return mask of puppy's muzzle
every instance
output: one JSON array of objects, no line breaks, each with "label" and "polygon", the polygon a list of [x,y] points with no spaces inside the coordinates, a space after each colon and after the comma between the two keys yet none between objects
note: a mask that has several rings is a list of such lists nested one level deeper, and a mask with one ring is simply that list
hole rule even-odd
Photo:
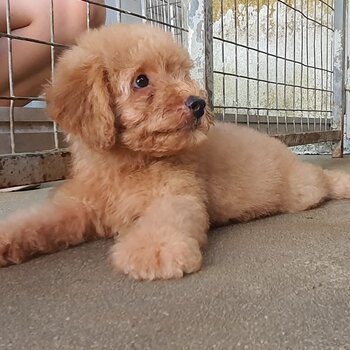
[{"label": "puppy's muzzle", "polygon": [[189,96],[185,102],[185,104],[191,111],[194,117],[198,120],[204,115],[206,103],[203,99],[197,96]]}]

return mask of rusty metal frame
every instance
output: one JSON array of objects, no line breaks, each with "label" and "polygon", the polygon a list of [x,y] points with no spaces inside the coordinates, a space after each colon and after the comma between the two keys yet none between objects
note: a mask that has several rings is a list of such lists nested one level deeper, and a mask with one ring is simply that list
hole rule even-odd
[{"label": "rusty metal frame", "polygon": [[[65,179],[69,176],[71,156],[68,150],[56,150],[54,151],[16,154],[3,156],[0,157],[0,189],[22,185],[34,184]],[[341,130],[332,130],[334,131],[316,132],[300,133],[280,135],[272,135],[289,146],[293,146],[314,143],[339,140],[342,134]]]},{"label": "rusty metal frame", "polygon": [[342,136],[342,130],[330,130],[332,131],[315,132],[311,132],[299,133],[272,135],[290,147],[317,143],[326,142],[338,141]]},{"label": "rusty metal frame", "polygon": [[2,156],[0,158],[0,188],[12,187],[22,185],[34,184],[65,179],[69,173],[71,155],[67,150],[55,150],[45,152],[13,154]]}]

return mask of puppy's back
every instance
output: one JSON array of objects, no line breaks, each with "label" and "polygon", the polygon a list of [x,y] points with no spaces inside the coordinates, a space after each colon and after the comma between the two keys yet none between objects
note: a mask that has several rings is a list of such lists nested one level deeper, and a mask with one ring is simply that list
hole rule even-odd
[{"label": "puppy's back", "polygon": [[280,141],[254,130],[229,123],[217,123],[209,132],[207,141],[202,144],[196,151],[202,175],[205,179],[209,198],[209,212],[214,222],[223,223],[233,218],[240,220],[246,220],[280,211],[279,205],[288,171],[298,159]]}]

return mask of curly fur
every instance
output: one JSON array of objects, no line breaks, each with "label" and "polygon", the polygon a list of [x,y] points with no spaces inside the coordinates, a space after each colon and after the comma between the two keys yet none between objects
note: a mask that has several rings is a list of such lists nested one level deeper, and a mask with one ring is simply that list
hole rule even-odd
[{"label": "curly fur", "polygon": [[[207,96],[190,77],[191,62],[187,52],[176,44],[169,34],[146,25],[117,25],[112,27],[93,30],[82,37],[76,46],[66,52],[58,63],[54,82],[47,88],[48,112],[66,133],[70,141],[73,159],[71,179],[57,190],[46,205],[24,214],[19,213],[0,223],[0,265],[19,263],[38,253],[46,253],[81,243],[91,238],[115,236],[116,240],[111,253],[111,261],[116,270],[139,279],[158,279],[177,278],[200,269],[202,262],[201,250],[206,241],[209,225],[220,225],[235,221],[245,221],[268,215],[286,212],[296,212],[314,207],[330,198],[350,198],[350,175],[328,171],[300,161],[280,142],[248,128],[219,123],[214,127],[209,109],[198,122],[184,103],[189,96]],[[150,84],[143,89],[135,88],[135,78],[141,74],[147,74]]]}]

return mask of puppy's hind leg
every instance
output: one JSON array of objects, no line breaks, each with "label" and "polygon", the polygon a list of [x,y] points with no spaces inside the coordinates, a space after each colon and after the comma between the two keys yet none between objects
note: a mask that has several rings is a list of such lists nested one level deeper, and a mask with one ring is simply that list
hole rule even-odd
[{"label": "puppy's hind leg", "polygon": [[47,253],[58,250],[81,243],[89,238],[92,233],[92,229],[88,214],[84,208],[79,202],[65,200],[57,203],[52,201],[44,206],[25,212],[15,214],[11,217],[0,222],[0,266],[20,263],[34,255],[42,253]]},{"label": "puppy's hind leg", "polygon": [[332,199],[349,199],[350,197],[350,174],[346,173],[342,171],[334,170],[324,170],[324,175],[326,179],[329,186],[329,198]]},{"label": "puppy's hind leg", "polygon": [[322,168],[308,163],[297,161],[291,168],[288,174],[287,181],[287,185],[284,190],[282,198],[283,204],[283,211],[290,212],[296,212],[314,208],[326,200],[333,199],[350,198],[350,175],[340,171],[323,170]]}]

